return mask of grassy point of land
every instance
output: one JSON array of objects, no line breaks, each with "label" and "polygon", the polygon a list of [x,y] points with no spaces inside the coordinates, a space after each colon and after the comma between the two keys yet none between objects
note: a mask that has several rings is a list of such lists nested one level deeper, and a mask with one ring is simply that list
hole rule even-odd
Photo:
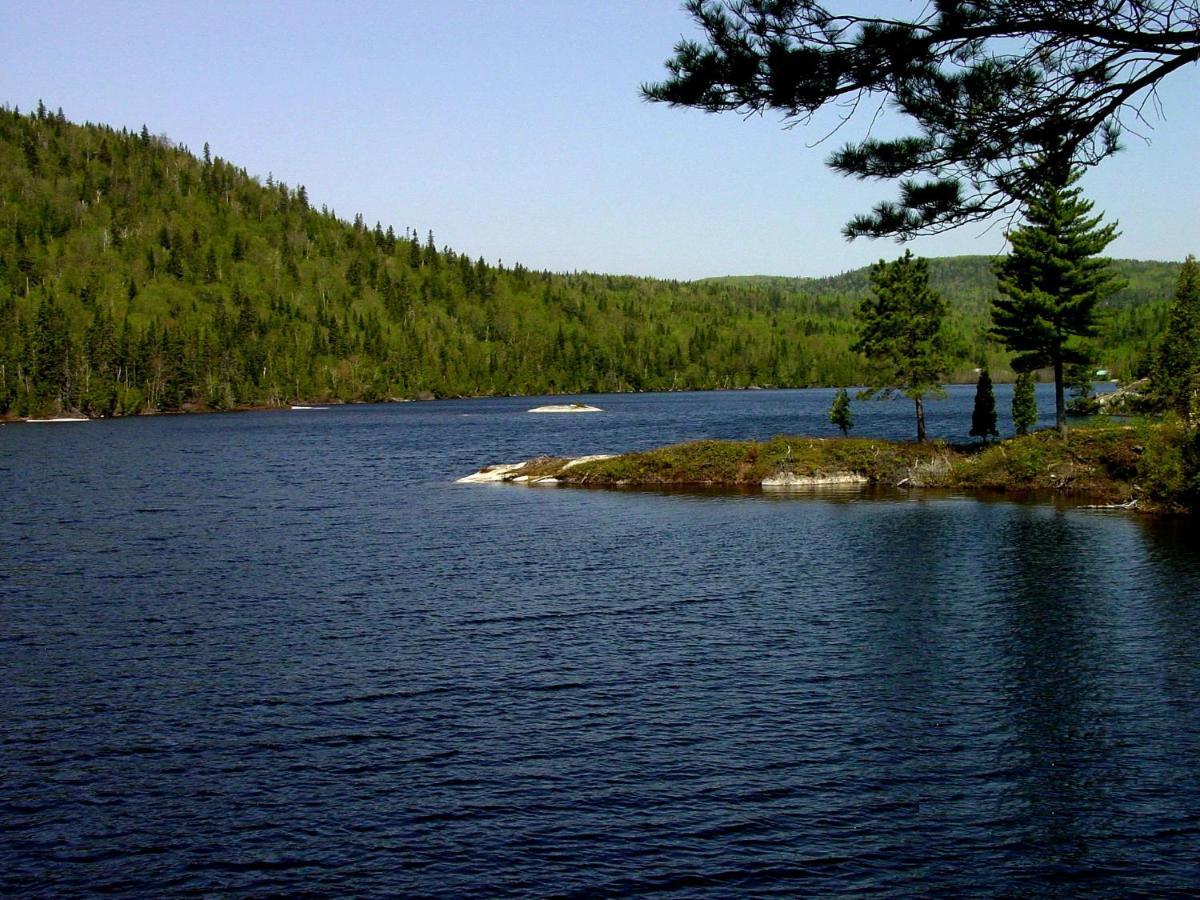
[{"label": "grassy point of land", "polygon": [[561,484],[599,486],[752,486],[775,480],[800,482],[859,475],[871,485],[1071,496],[1101,504],[1128,505],[1155,511],[1177,511],[1194,504],[1198,486],[1187,462],[1196,449],[1183,426],[1143,423],[1130,425],[1102,424],[1074,428],[1066,441],[1050,430],[985,445],[950,445],[939,441],[923,444],[859,438],[825,438],[778,436],[766,441],[701,440],[572,465],[560,458],[541,457],[510,473],[506,480],[553,480]]}]

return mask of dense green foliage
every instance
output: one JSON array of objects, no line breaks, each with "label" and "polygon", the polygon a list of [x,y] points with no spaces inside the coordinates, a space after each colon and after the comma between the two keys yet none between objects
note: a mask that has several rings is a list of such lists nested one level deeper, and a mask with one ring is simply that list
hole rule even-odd
[{"label": "dense green foliage", "polygon": [[1171,410],[1194,425],[1200,424],[1200,268],[1194,256],[1189,256],[1181,271],[1166,330],[1156,354],[1152,371],[1152,392],[1154,401],[1163,408]]},{"label": "dense green foliage", "polygon": [[[1166,326],[1169,297],[1173,294],[1181,266],[1177,263],[1114,259],[1112,268],[1124,286],[1098,303],[1097,364],[1124,382],[1146,374],[1153,356],[1153,347]],[[995,258],[984,255],[929,259],[930,286],[944,297],[952,307],[947,326],[954,347],[963,349],[965,354],[956,359],[951,379],[963,383],[973,378],[972,370],[983,358],[996,381],[1013,381],[1016,375],[1009,365],[1010,355],[1001,344],[988,340],[992,303],[998,289],[993,267]],[[822,314],[848,319],[870,290],[868,267],[825,278],[792,278],[773,276],[736,276],[714,279],[730,286],[772,288],[789,295],[795,293],[820,299]]]},{"label": "dense green foliage", "polygon": [[1094,389],[1095,366],[1087,363],[1073,363],[1064,368],[1064,385],[1071,398],[1067,405],[1068,415],[1079,416],[1093,415],[1100,411],[1100,404]]},{"label": "dense green foliage", "polygon": [[[495,265],[436,245],[432,235],[343,221],[330,210],[313,208],[304,188],[256,178],[205,150],[200,159],[162,137],[70,122],[43,109],[28,115],[0,109],[0,415],[34,415],[72,409],[94,414],[412,397],[863,383],[864,361],[849,350],[856,337],[854,310],[869,291],[867,270],[822,280],[726,279],[690,283],[581,273],[555,274]],[[1166,301],[1179,266],[1165,263],[1128,264],[1122,270],[1138,293],[1113,297],[1105,362],[1116,378],[1135,374],[1166,321]],[[986,308],[995,285],[984,257],[932,261],[931,278],[953,304],[947,328],[957,351],[951,378],[966,381],[976,358],[986,355],[993,372],[1007,377],[999,346],[986,343]]]},{"label": "dense green foliage", "polygon": [[1027,371],[1018,374],[1014,384],[1011,409],[1011,413],[1015,431],[1017,435],[1025,435],[1036,425],[1038,418],[1035,387],[1036,379],[1035,372]]},{"label": "dense green foliage", "polygon": [[944,324],[948,308],[943,298],[929,287],[928,262],[907,252],[892,264],[881,260],[870,271],[873,295],[859,306],[860,336],[852,349],[865,355],[873,362],[868,392],[897,390],[914,401],[917,442],[925,441],[924,396],[939,394],[950,360],[950,347]]},{"label": "dense green foliage", "polygon": [[1064,396],[1064,365],[1092,362],[1091,353],[1074,339],[1098,337],[1096,304],[1119,286],[1107,260],[1097,255],[1117,236],[1115,224],[1100,226],[1101,216],[1088,217],[1093,205],[1080,197],[1080,189],[1073,186],[1080,176],[1078,171],[1040,184],[1025,206],[1025,223],[1009,234],[1011,253],[996,265],[999,291],[1004,295],[993,303],[993,335],[1017,355],[1012,364],[1018,372],[1050,366],[1054,372],[1057,422],[1060,432],[1066,432],[1066,410]]},{"label": "dense green foliage", "polygon": [[992,381],[988,370],[984,367],[979,376],[972,414],[972,422],[969,435],[975,437],[981,437],[986,442],[989,436],[998,436],[996,411],[994,391]]},{"label": "dense green foliage", "polygon": [[206,150],[200,160],[161,137],[69,123],[60,114],[0,112],[0,413],[33,414],[73,408],[96,414],[325,400],[370,400],[405,397],[854,383],[861,363],[847,348],[853,337],[851,321],[824,314],[820,298],[772,289],[586,274],[553,274],[496,266],[435,245],[433,236],[344,222],[329,210],[312,208],[305,190],[266,179],[265,185]]}]

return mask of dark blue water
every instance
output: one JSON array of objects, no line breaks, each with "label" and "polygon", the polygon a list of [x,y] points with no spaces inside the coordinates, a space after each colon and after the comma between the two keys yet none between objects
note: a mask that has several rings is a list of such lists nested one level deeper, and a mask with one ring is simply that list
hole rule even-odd
[{"label": "dark blue water", "polygon": [[[651,892],[685,895],[1158,895],[1200,889],[1200,549],[1194,525],[1109,512],[928,494],[872,501],[850,492],[827,499],[456,485],[451,480],[484,464],[546,453],[606,452],[695,437],[828,432],[829,391],[599,396],[604,415],[531,416],[536,401],[510,399],[0,428],[0,894],[622,895]],[[911,403],[855,404],[856,433],[908,437]],[[930,432],[958,440],[969,427],[970,388],[930,407]]]}]

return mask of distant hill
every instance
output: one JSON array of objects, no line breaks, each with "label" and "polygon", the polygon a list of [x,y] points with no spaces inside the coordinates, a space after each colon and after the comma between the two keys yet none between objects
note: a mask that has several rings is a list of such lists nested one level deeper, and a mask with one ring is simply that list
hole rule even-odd
[{"label": "distant hill", "polygon": [[[584,273],[559,274],[501,267],[436,244],[433,234],[345,220],[311,201],[304,188],[256,178],[205,148],[199,156],[149,132],[74,123],[41,107],[29,115],[0,108],[0,415],[21,416],[75,409],[93,415],[398,398],[860,383],[864,363],[847,350],[854,338],[853,310],[867,287],[863,270],[828,279],[735,278],[685,282]],[[1170,266],[1129,263],[1139,288],[1116,306],[1105,361],[1116,374],[1135,372],[1160,325],[1171,288]],[[954,376],[966,380],[981,353],[1003,374],[1004,353],[984,339],[988,276],[984,258],[934,261],[935,278],[956,306],[952,325],[960,352]]]},{"label": "distant hill", "polygon": [[[1129,378],[1140,372],[1157,337],[1165,327],[1167,305],[1175,290],[1181,262],[1114,260],[1112,264],[1127,286],[1102,303],[1102,337],[1097,341],[1100,364],[1121,378]],[[991,268],[992,256],[970,255],[929,259],[931,285],[948,300],[967,333],[982,336],[989,324],[991,298],[998,296]],[[826,298],[828,309],[851,310],[870,294],[869,266],[818,279],[774,276],[723,276],[705,281],[743,288],[763,288]],[[1000,358],[991,366],[1006,378],[1007,374],[999,347],[984,347],[977,340],[975,356],[984,351],[989,358]]]},{"label": "distant hill", "polygon": [[[994,257],[982,255],[929,258],[931,285],[958,308],[985,311],[996,292],[996,283],[991,267]],[[1105,303],[1109,308],[1123,308],[1155,302],[1173,294],[1180,267],[1180,262],[1114,260],[1114,268],[1128,284]],[[745,287],[773,287],[783,290],[819,295],[844,295],[859,300],[869,292],[869,266],[826,277],[729,276],[704,280]]]}]

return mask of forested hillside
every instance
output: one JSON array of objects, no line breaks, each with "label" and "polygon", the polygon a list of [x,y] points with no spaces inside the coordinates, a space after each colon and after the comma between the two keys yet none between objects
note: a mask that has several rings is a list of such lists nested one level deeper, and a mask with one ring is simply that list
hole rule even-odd
[{"label": "forested hillside", "polygon": [[[1126,286],[1100,304],[1101,336],[1095,343],[1097,363],[1123,379],[1145,373],[1149,352],[1165,328],[1169,300],[1174,294],[1181,263],[1114,259],[1113,266]],[[997,296],[996,279],[992,272],[993,257],[980,255],[930,259],[930,286],[949,300],[959,317],[960,329],[970,336],[970,358],[989,357],[993,369],[1007,376],[1004,351],[986,340],[992,298]],[[825,298],[826,308],[848,317],[870,290],[867,267],[824,278],[790,278],[775,276],[734,276],[707,280],[736,287],[761,287]]]},{"label": "forested hillside", "polygon": [[[41,107],[31,115],[0,109],[0,415],[30,415],[72,410],[99,415],[313,401],[346,401],[439,396],[857,383],[863,362],[848,352],[854,330],[851,312],[865,289],[865,273],[805,282],[769,279],[681,282],[589,274],[555,274],[496,266],[436,244],[433,234],[344,220],[311,204],[304,188],[256,178],[205,149],[199,157],[163,137],[71,122]],[[972,259],[932,262],[955,309],[952,326],[959,348],[957,375],[965,379],[982,351],[1002,370],[1003,354],[982,339],[988,289],[975,278],[947,274],[964,264],[986,272],[986,265]],[[1153,287],[1118,304],[1120,354],[1102,359],[1119,374],[1132,373],[1161,322],[1170,288]],[[1146,265],[1146,285],[1171,282],[1173,269],[1163,263]]]}]

